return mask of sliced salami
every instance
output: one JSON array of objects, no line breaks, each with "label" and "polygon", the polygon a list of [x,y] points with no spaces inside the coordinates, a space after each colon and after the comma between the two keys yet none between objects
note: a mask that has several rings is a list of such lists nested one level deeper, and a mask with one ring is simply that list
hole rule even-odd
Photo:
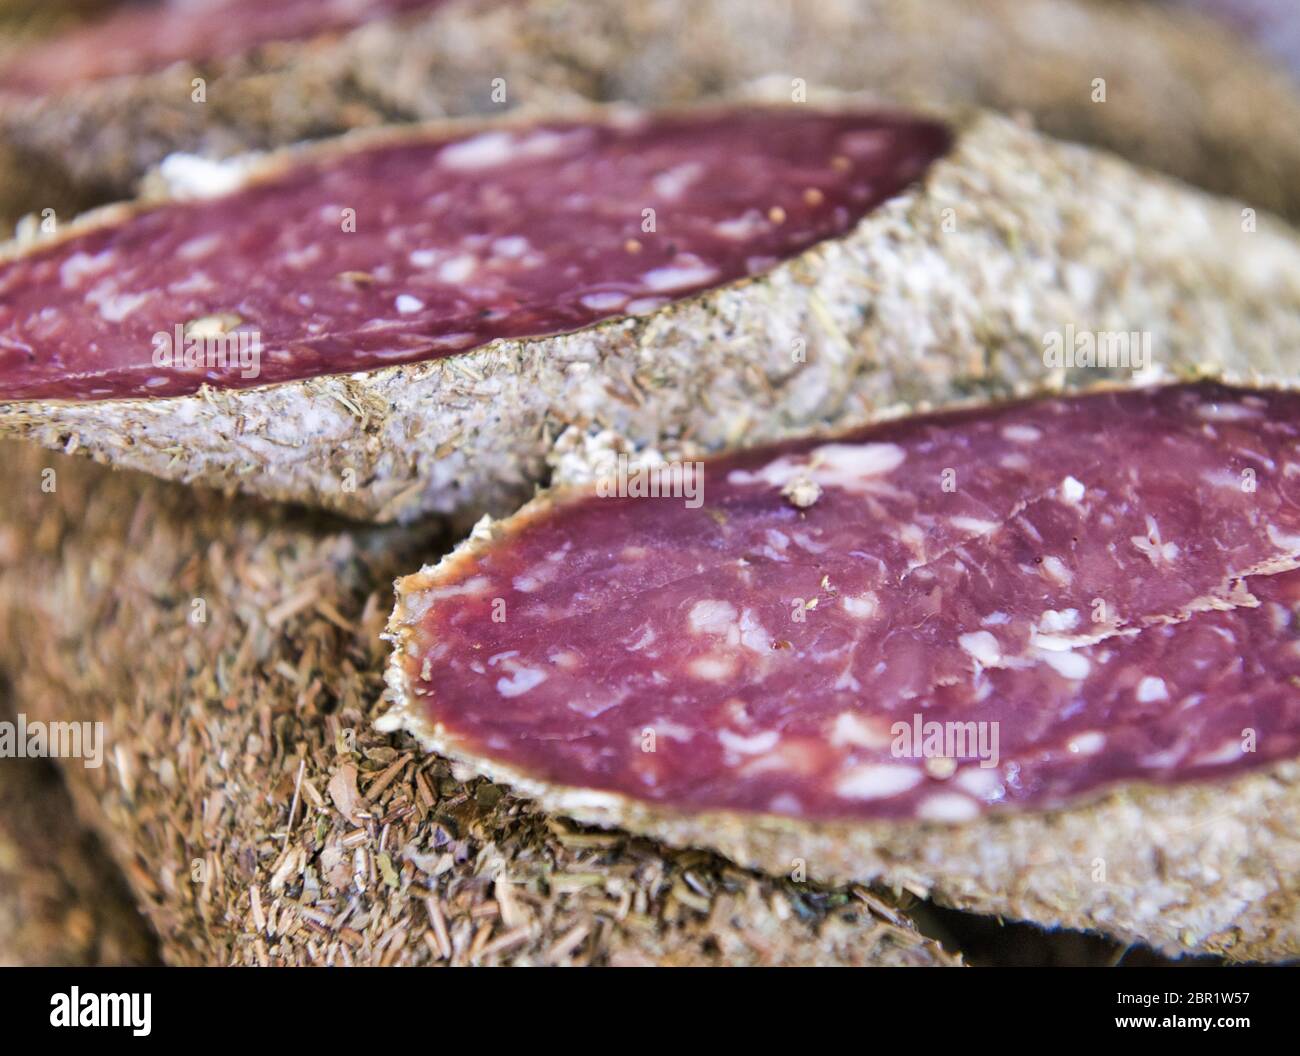
[{"label": "sliced salami", "polygon": [[[175,150],[230,154],[371,125],[588,99],[675,105],[773,77],[785,100],[809,87],[866,92],[874,99],[908,105],[981,106],[1033,114],[1052,133],[1101,145],[1213,189],[1247,198],[1254,207],[1297,212],[1291,174],[1300,159],[1300,97],[1292,85],[1259,66],[1254,51],[1212,25],[1174,13],[1072,0],[995,0],[974,6],[963,0],[849,0],[812,4],[789,0],[644,0],[633,14],[618,0],[309,0],[267,4],[249,0],[148,0],[116,6],[92,27],[76,27],[0,62],[0,141],[90,193],[126,195],[144,172]],[[32,209],[60,206],[49,192],[26,203]],[[1134,88],[1133,69],[1142,69],[1141,90]]]},{"label": "sliced salami", "polygon": [[[918,178],[949,144],[941,125],[868,114],[812,113],[791,108],[591,123],[543,123],[452,138],[413,139],[299,165],[211,201],[164,206],[63,240],[49,251],[29,254],[0,271],[5,306],[0,311],[0,391],[13,400],[82,400],[191,395],[201,387],[242,388],[440,358],[508,338],[530,338],[576,330],[612,317],[650,313],[675,299],[768,271],[821,241],[844,236],[871,210]],[[228,336],[229,356],[209,356],[203,338]]]},{"label": "sliced salami", "polygon": [[[0,662],[7,700],[35,723],[99,723],[104,765],[63,769],[81,816],[93,823],[122,867],[170,965],[495,965],[500,964],[957,965],[961,961],[921,934],[893,895],[858,888],[833,890],[741,870],[714,855],[678,851],[622,835],[585,832],[417,751],[407,738],[379,735],[370,725],[382,708],[382,628],[392,576],[437,541],[427,530],[340,525],[263,504],[233,501],[17,445],[0,444]],[[0,805],[11,806],[6,787],[19,763],[6,760],[0,770]],[[112,908],[111,890],[95,891],[86,880],[78,892]],[[0,870],[0,945],[6,937],[5,876]]]},{"label": "sliced salami", "polygon": [[0,430],[172,477],[230,486],[378,518],[509,509],[545,475],[550,439],[566,426],[611,428],[641,444],[685,436],[712,448],[777,437],[809,421],[985,392],[1208,369],[1256,380],[1290,376],[1300,344],[1300,243],[1278,224],[1243,229],[1240,213],[1075,148],[1060,147],[1000,118],[982,116],[949,125],[868,110],[801,106],[652,113],[598,109],[580,119],[453,124],[337,142],[216,170],[176,163],[169,175],[222,193],[198,201],[183,197],[106,210],[46,241],[13,248],[0,268]]},{"label": "sliced salami", "polygon": [[[1091,927],[1170,948],[1216,949],[1243,957],[1295,955],[1300,937],[1293,918],[1272,919],[1284,863],[1295,864],[1300,843],[1250,829],[1264,789],[1285,797],[1300,754],[1300,394],[1200,384],[1093,394],[904,419],[844,435],[806,439],[696,463],[636,470],[540,498],[513,518],[485,529],[450,558],[398,583],[389,684],[399,704],[386,721],[573,816],[707,845],[778,872],[800,857],[822,876],[922,884],[957,902],[983,884],[982,910]],[[1101,817],[1091,847],[1129,885],[1148,884],[1149,906],[1115,918],[1105,884],[1062,898],[1093,866],[1050,834]],[[1205,860],[1203,840],[1171,836],[1177,806],[1207,800],[1246,828],[1232,853],[1278,867]],[[1018,839],[1035,827],[1061,864],[1019,858]],[[976,835],[1000,849],[973,863],[967,851]],[[915,846],[961,848],[951,856],[909,857]]]}]

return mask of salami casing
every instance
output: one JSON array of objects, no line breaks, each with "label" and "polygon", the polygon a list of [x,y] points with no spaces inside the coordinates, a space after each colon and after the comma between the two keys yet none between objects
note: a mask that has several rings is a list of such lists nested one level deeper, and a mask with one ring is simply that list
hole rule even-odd
[{"label": "salami casing", "polygon": [[[613,429],[640,444],[686,436],[712,449],[777,437],[809,422],[970,395],[1059,386],[1079,380],[1215,368],[1258,379],[1288,376],[1300,337],[1300,244],[1289,230],[1079,148],[1057,145],[997,116],[960,117],[945,125],[846,105],[739,107],[647,114],[613,108],[570,118],[445,125],[298,150],[203,175],[216,196],[109,208],[45,241],[12,247],[0,269],[0,431],[187,481],[234,487],[377,519],[508,510],[544,478],[551,438],[567,426]],[[1122,338],[1127,350],[1075,359],[1075,330]]]},{"label": "salami casing", "polygon": [[[1064,0],[760,0],[644,0],[633,9],[618,0],[300,0],[270,4],[253,0],[154,0],[115,7],[101,22],[60,35],[0,66],[0,136],[32,165],[44,165],[92,193],[126,195],[144,172],[175,150],[230,154],[377,124],[549,105],[580,98],[665,106],[732,92],[758,78],[778,80],[787,99],[804,86],[866,92],[878,100],[905,105],[976,105],[1031,114],[1051,133],[1100,145],[1262,208],[1296,214],[1293,173],[1300,164],[1300,97],[1291,83],[1263,66],[1253,51],[1210,23],[1150,7]],[[33,208],[59,205],[49,192],[27,203]]]},{"label": "salami casing", "polygon": [[963,908],[1103,931],[1172,952],[1215,951],[1236,958],[1286,958],[1300,953],[1294,910],[1300,742],[1300,394],[1199,384],[1086,394],[907,418],[847,434],[805,439],[705,461],[601,471],[599,484],[545,494],[509,520],[485,526],[444,562],[398,582],[389,683],[397,704],[385,722],[571,816],[711,848],[778,874],[805,860],[812,875],[918,887]]}]

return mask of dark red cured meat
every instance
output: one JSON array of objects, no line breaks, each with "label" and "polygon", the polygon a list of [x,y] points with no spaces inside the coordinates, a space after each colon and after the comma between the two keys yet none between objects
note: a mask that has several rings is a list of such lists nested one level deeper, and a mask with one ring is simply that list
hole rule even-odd
[{"label": "dark red cured meat", "polygon": [[[1224,777],[1300,752],[1300,395],[1189,385],[1040,401],[894,422],[830,441],[807,440],[707,461],[700,509],[680,499],[577,496],[523,515],[494,544],[458,556],[450,572],[411,577],[400,610],[414,615],[402,664],[427,713],[459,748],[557,785],[614,791],[676,808],[767,811],[804,818],[915,817],[959,821],[985,810],[1059,806],[1127,779],[1163,783]],[[985,741],[936,759],[895,740],[895,722],[918,722],[984,724]],[[796,509],[781,490],[804,475],[821,487],[813,505]],[[656,751],[640,750],[646,729],[655,731]],[[1246,729],[1255,731],[1254,751],[1242,753]]]},{"label": "dark red cured meat", "polygon": [[120,6],[94,22],[71,29],[25,51],[0,70],[0,90],[30,95],[43,95],[111,77],[154,73],[180,61],[202,62],[235,57],[268,43],[300,40],[352,28],[374,19],[438,6],[447,0],[139,0]]},{"label": "dark red cured meat", "polygon": [[[480,133],[463,139],[407,142],[332,155],[216,199],[163,206],[0,266],[0,396],[9,399],[87,399],[192,394],[202,384],[243,387],[448,356],[499,338],[555,334],[615,316],[654,310],[666,302],[755,273],[851,229],[864,214],[914,180],[949,144],[941,125],[875,114],[749,108],[703,114],[632,118],[604,124],[552,123]],[[187,373],[153,367],[153,335],[217,316],[261,335],[261,375],[244,379],[236,367]],[[344,209],[356,210],[355,232],[344,231]],[[655,209],[653,234],[642,229],[646,209]]]}]

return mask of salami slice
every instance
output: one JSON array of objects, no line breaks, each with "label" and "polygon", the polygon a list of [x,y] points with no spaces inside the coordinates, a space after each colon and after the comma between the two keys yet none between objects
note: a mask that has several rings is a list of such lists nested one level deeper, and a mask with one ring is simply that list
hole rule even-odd
[{"label": "salami slice", "polygon": [[1262,378],[1290,376],[1300,344],[1300,242],[1280,225],[1243,226],[1240,213],[1075,148],[1058,147],[1001,118],[982,116],[948,125],[867,110],[803,105],[648,113],[600,109],[580,119],[445,125],[336,143],[205,174],[224,194],[107,210],[47,241],[16,248],[0,267],[0,430],[149,471],[382,518],[510,509],[543,477],[550,439],[566,426],[610,428],[642,444],[685,435],[710,448],[775,437],[809,421],[914,402],[1162,371],[1217,369]]},{"label": "salami slice", "polygon": [[[1255,207],[1297,213],[1291,174],[1300,162],[1300,98],[1293,85],[1259,67],[1253,51],[1210,24],[1175,14],[1074,0],[999,0],[974,6],[962,0],[840,0],[816,4],[790,0],[646,0],[632,13],[618,0],[303,0],[271,4],[248,0],[144,0],[117,6],[94,26],[73,28],[0,64],[0,140],[92,193],[126,195],[145,171],[176,150],[230,154],[371,125],[587,99],[665,106],[737,89],[763,77],[778,78],[785,99],[807,86],[857,91],[902,105],[972,105],[1032,113],[1050,132],[1103,145],[1218,191],[1242,195]],[[48,192],[27,202],[30,208],[59,207]],[[1140,91],[1131,74],[1142,69]]]},{"label": "salami slice", "polygon": [[1300,394],[1199,384],[1088,394],[918,417],[693,463],[621,470],[596,485],[544,495],[511,519],[486,527],[447,560],[399,582],[389,683],[397,703],[384,728],[407,727],[428,745],[575,817],[707,846],[778,873],[800,858],[820,877],[917,884],[962,907],[1096,929],[1171,951],[1211,950],[1242,958],[1295,956],[1300,947],[1289,886],[1300,845],[1278,819],[1297,816],[1300,743]]},{"label": "salami slice", "polygon": [[11,701],[34,721],[103,723],[103,766],[64,768],[82,814],[99,828],[158,935],[163,960],[176,965],[709,964],[954,965],[961,961],[922,935],[889,893],[819,887],[744,871],[715,856],[580,829],[420,754],[408,739],[374,732],[382,681],[382,627],[392,576],[437,541],[420,529],[358,529],[255,503],[233,501],[9,443],[0,447],[0,672],[12,685]]}]

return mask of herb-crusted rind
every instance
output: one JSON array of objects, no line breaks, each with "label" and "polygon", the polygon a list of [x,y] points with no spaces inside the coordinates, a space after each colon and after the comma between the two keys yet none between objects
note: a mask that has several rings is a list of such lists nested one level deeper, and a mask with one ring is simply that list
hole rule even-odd
[{"label": "herb-crusted rind", "polygon": [[[313,504],[381,522],[435,512],[461,516],[512,509],[542,478],[550,442],[564,428],[611,429],[637,444],[661,445],[682,438],[713,450],[779,437],[821,420],[868,418],[901,405],[941,405],[963,397],[1054,389],[1131,371],[1068,370],[1045,367],[1045,336],[1076,330],[1150,332],[1154,369],[1168,376],[1223,369],[1248,382],[1289,377],[1300,340],[1300,239],[1262,216],[1257,230],[1243,230],[1241,210],[1089,150],[1053,142],[1001,117],[978,115],[957,121],[955,150],[932,166],[922,185],[885,203],[842,239],[824,242],[769,272],[669,304],[651,315],[616,319],[558,337],[499,341],[450,358],[237,391],[206,390],[194,397],[0,403],[0,432],[174,479]],[[60,238],[121,215],[114,206],[61,233]],[[254,172],[272,173],[298,155],[290,152],[253,165]],[[347,141],[314,148],[314,153],[353,149]]]},{"label": "herb-crusted rind", "polygon": [[[44,759],[6,758],[0,768],[0,965],[41,967],[138,965],[156,962],[155,942],[127,892],[123,878],[92,834],[82,825],[53,765]],[[7,698],[0,710],[0,721],[15,722],[17,718]]]},{"label": "herb-crusted rind", "polygon": [[[484,578],[486,596],[495,593],[489,569],[514,568],[479,557],[526,544],[527,534],[591,490],[562,488],[543,493],[511,519],[483,524],[443,562],[400,580],[388,632],[395,646],[387,677],[393,708],[381,721],[382,730],[406,729],[429,749],[536,799],[544,808],[588,823],[615,826],[680,845],[708,847],[746,865],[781,874],[800,861],[823,882],[872,881],[910,890],[959,908],[1029,920],[1040,924],[1098,930],[1123,941],[1147,943],[1172,956],[1193,952],[1219,954],[1234,960],[1283,960],[1300,954],[1295,871],[1300,864],[1300,762],[1286,756],[1212,783],[1155,784],[1141,778],[1115,781],[1066,804],[961,813],[962,821],[934,822],[907,816],[838,820],[709,806],[689,808],[621,792],[630,777],[596,789],[545,777],[510,748],[483,748],[454,704],[440,714],[438,686],[459,676],[440,656],[459,647],[452,629],[430,642],[430,606]],[[547,651],[525,626],[508,637],[510,652],[495,654],[490,635],[473,638],[484,651],[478,662],[502,676],[496,687],[504,699],[543,681],[507,686]],[[618,721],[592,724],[585,752],[550,758],[557,770],[620,758],[617,747],[600,753],[601,737],[617,736]],[[586,647],[556,637],[554,662],[581,670]],[[589,697],[571,686],[569,699],[593,706],[621,687],[601,675]],[[528,713],[541,743],[568,726],[544,721],[544,705],[537,700]],[[539,595],[538,607],[554,617],[557,634],[572,618],[557,596]],[[700,771],[701,787],[725,798],[731,794],[712,771]],[[651,561],[666,525],[657,525],[640,551]],[[666,696],[678,690],[672,671],[655,669]],[[664,612],[686,612],[668,587]],[[601,541],[598,552],[618,554],[618,539]],[[701,690],[702,713],[713,716],[711,698]],[[509,737],[498,722],[482,737]],[[621,659],[636,668],[639,658],[629,651]],[[754,611],[767,611],[756,590]],[[672,634],[661,625],[651,641]],[[628,629],[610,620],[611,635]],[[721,580],[703,578],[717,594]],[[458,701],[458,686],[448,690],[448,701]]]},{"label": "herb-crusted rind", "polygon": [[[0,518],[0,666],[13,683],[15,706],[35,718],[105,722],[105,766],[95,770],[72,764],[64,770],[81,811],[96,823],[160,938],[162,957],[171,964],[856,964],[957,965],[961,961],[918,932],[894,899],[862,888],[831,889],[764,878],[703,852],[676,852],[630,836],[580,830],[418,751],[409,738],[375,734],[385,648],[379,639],[391,578],[436,547],[426,532],[403,529],[360,530],[326,519],[198,492],[16,445],[3,445],[5,502]],[[45,467],[55,470],[55,492],[42,491]]]},{"label": "herb-crusted rind", "polygon": [[[498,111],[504,106],[542,107],[577,98],[659,105],[730,92],[758,77],[779,78],[788,96],[791,78],[909,105],[977,105],[1032,114],[1051,133],[1100,145],[1258,207],[1296,216],[1300,208],[1291,174],[1300,166],[1300,92],[1249,48],[1207,20],[1141,6],[1062,0],[826,0],[811,6],[784,0],[648,0],[631,11],[617,0],[453,0],[439,7],[304,41],[275,42],[220,62],[182,63],[162,72],[83,84],[56,96],[0,101],[0,135],[87,187],[121,194],[168,153],[180,150],[227,154],[383,123]],[[205,81],[206,102],[191,101],[195,77]],[[1098,79],[1107,85],[1105,103],[1093,99]],[[1047,38],[1043,25],[1062,27]]]}]

